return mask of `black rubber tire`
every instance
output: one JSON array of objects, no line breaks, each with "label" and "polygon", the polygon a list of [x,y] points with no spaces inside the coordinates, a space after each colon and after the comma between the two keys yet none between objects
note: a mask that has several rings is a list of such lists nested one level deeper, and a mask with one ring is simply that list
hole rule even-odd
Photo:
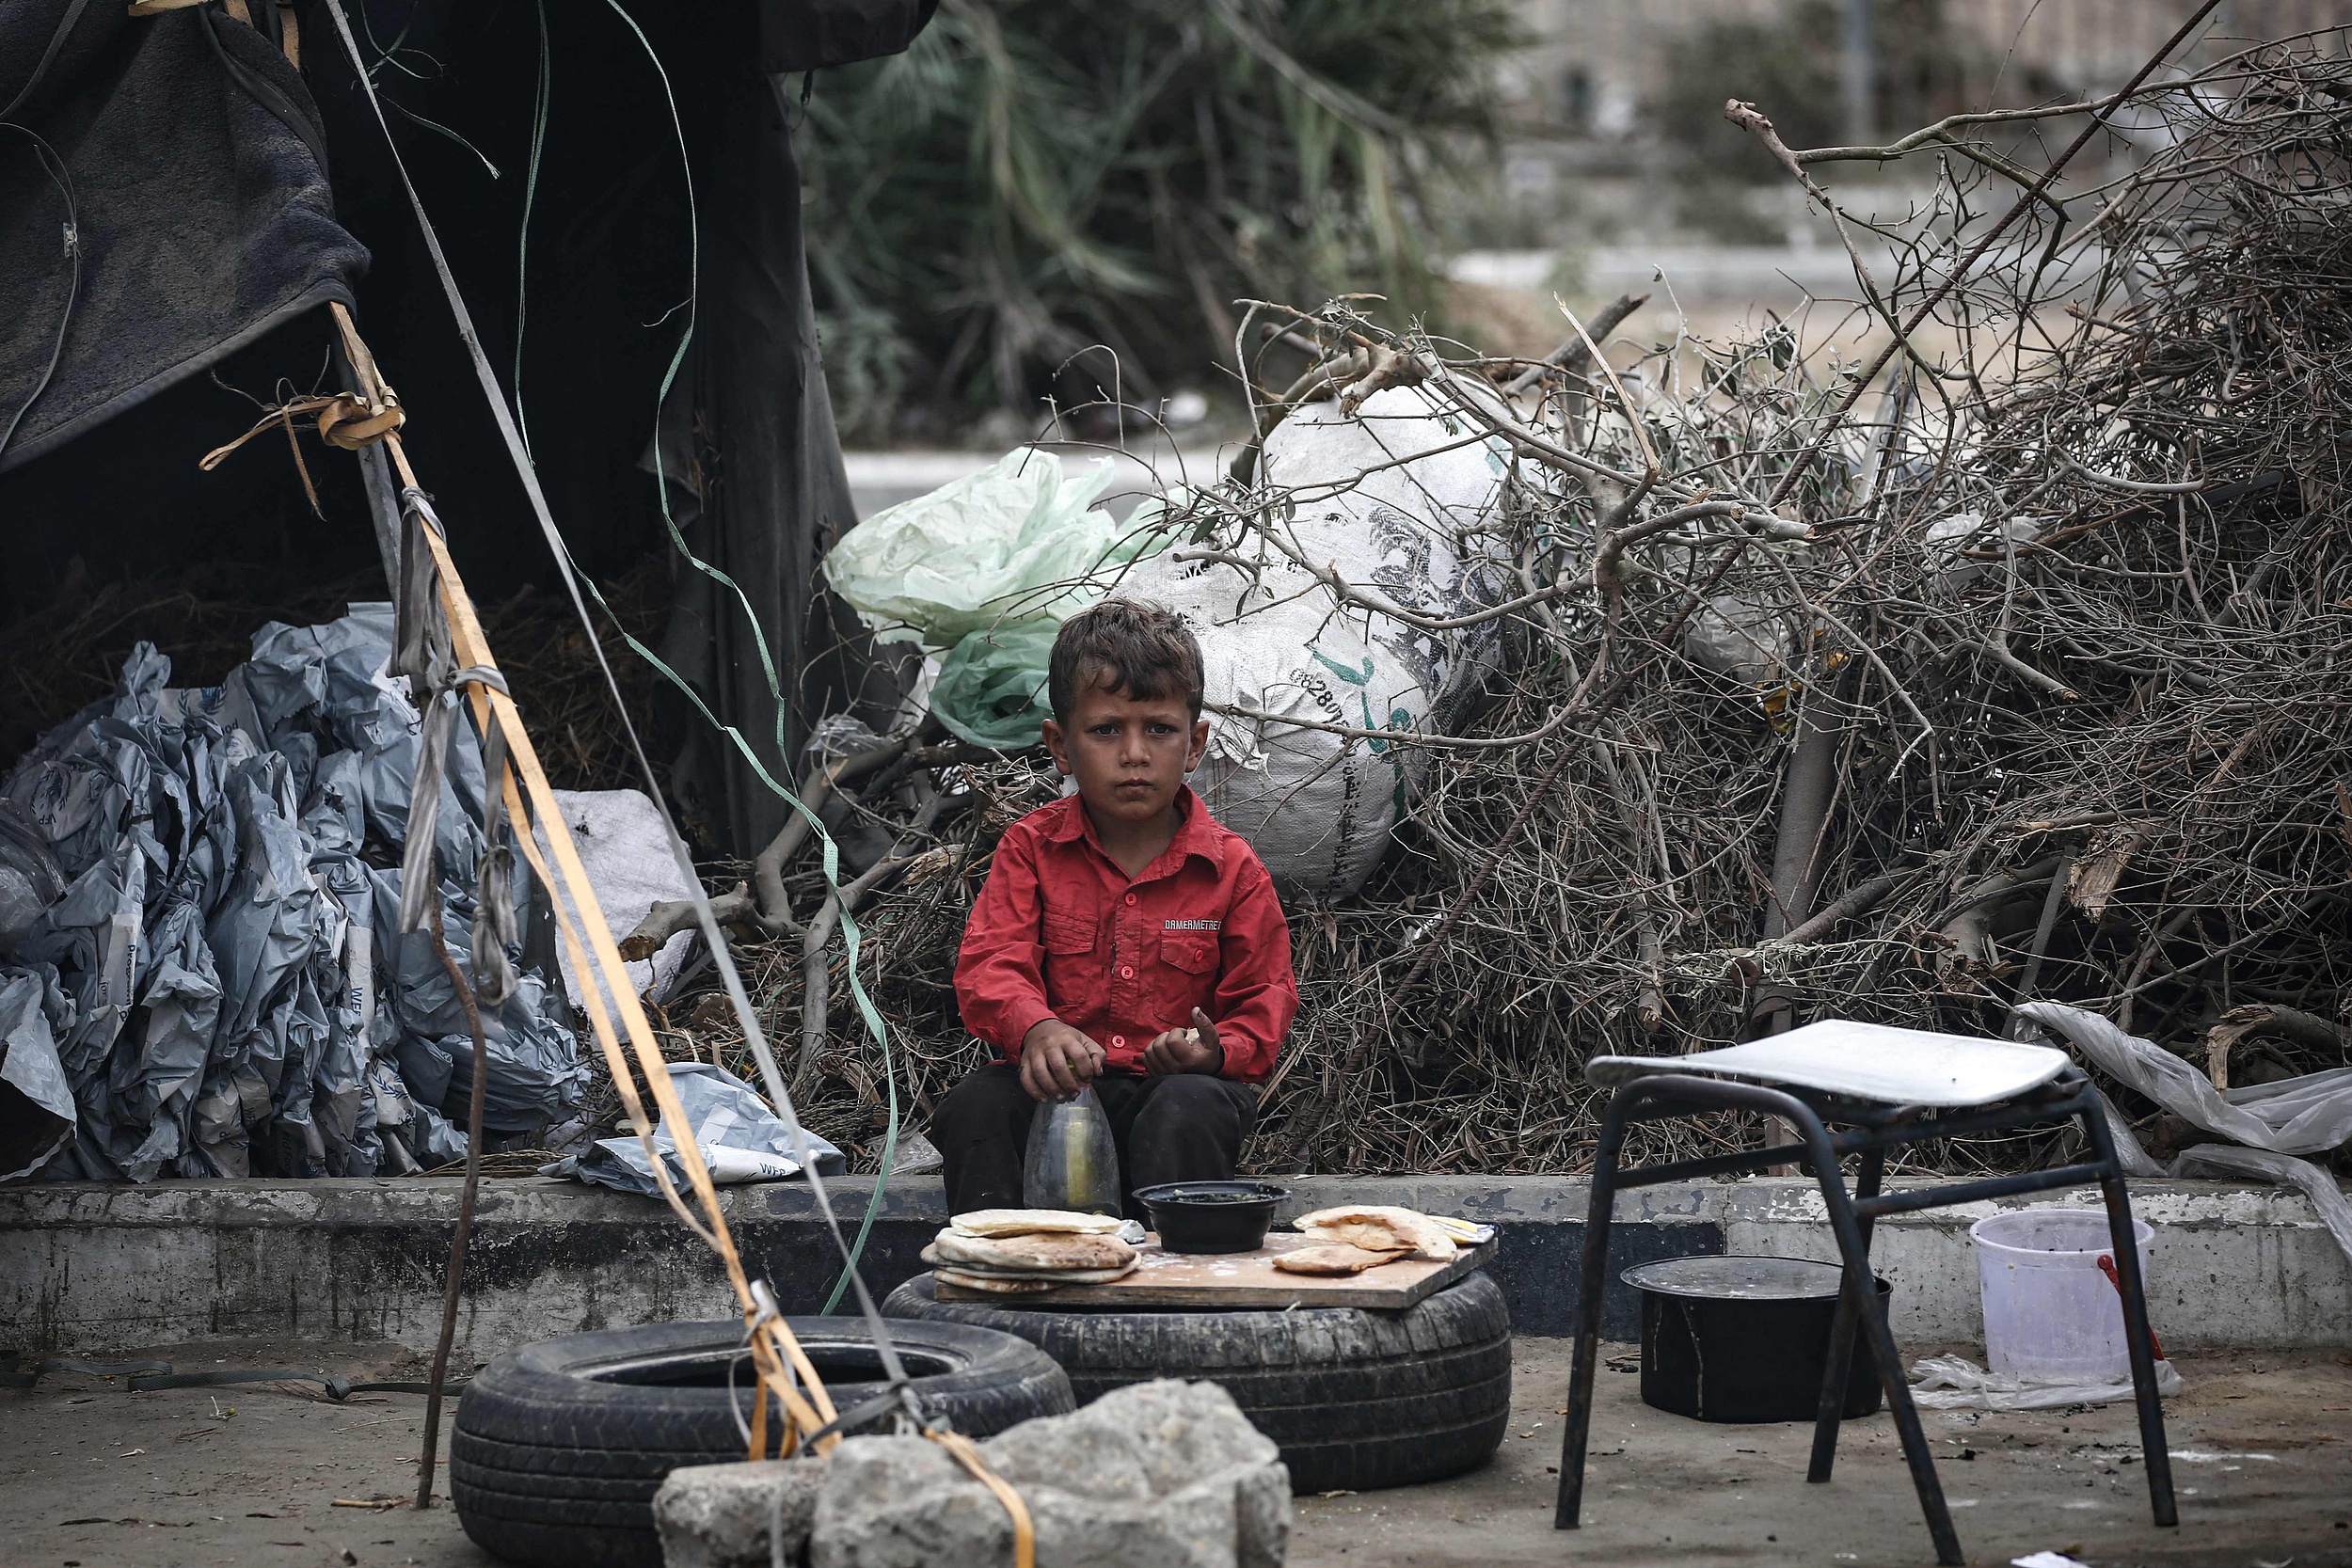
[{"label": "black rubber tire", "polygon": [[[666,1323],[563,1337],[505,1353],[482,1369],[459,1402],[449,1456],[449,1491],[467,1534],[494,1558],[528,1568],[660,1568],[661,1554],[649,1506],[661,1481],[674,1467],[740,1460],[746,1451],[729,1405],[724,1369],[743,1341],[740,1323]],[[954,1323],[893,1324],[892,1338],[927,1407],[969,1435],[985,1436],[1038,1416],[1067,1413],[1075,1407],[1072,1386],[1060,1369],[1031,1343],[1009,1334]],[[878,1365],[866,1325],[844,1317],[787,1320],[843,1411],[882,1392]],[[739,1369],[738,1397],[749,1411],[748,1366]]]},{"label": "black rubber tire", "polygon": [[884,1316],[999,1329],[1029,1339],[1063,1367],[1082,1405],[1119,1386],[1160,1377],[1204,1379],[1223,1386],[1258,1428],[1279,1446],[1295,1492],[1360,1491],[1438,1480],[1482,1465],[1500,1446],[1508,1425],[1512,1362],[1508,1312],[1499,1287],[1480,1273],[1396,1312],[1344,1308],[1239,1311],[1094,1312],[1016,1308],[939,1302],[927,1274],[899,1286],[883,1305]]}]

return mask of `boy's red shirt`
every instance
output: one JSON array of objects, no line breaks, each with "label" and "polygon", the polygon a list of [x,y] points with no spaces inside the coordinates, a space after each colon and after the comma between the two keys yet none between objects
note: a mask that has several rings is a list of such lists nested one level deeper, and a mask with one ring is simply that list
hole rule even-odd
[{"label": "boy's red shirt", "polygon": [[1221,1076],[1253,1084],[1267,1078],[1298,1005],[1287,926],[1269,875],[1248,843],[1217,822],[1187,785],[1177,801],[1184,817],[1169,847],[1132,880],[1106,854],[1078,797],[1073,795],[1027,814],[1006,831],[967,925],[955,970],[958,999],[965,1026],[1014,1061],[1029,1030],[1049,1017],[1062,1019],[1104,1046],[1108,1072],[1141,1074],[1143,1050],[1158,1033],[1189,1026],[1196,1006],[1215,1022],[1225,1056]]}]

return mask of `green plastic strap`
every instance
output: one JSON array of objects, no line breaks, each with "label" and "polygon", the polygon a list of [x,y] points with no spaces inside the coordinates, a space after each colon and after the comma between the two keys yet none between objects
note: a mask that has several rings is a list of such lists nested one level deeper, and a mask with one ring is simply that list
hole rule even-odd
[{"label": "green plastic strap", "polygon": [[[748,596],[730,575],[699,558],[689,546],[670,511],[668,476],[662,471],[659,439],[660,417],[693,338],[698,317],[699,276],[699,214],[682,127],[667,72],[642,29],[617,0],[606,4],[631,30],[660,75],[677,142],[690,215],[690,286],[684,332],[660,384],[656,403],[656,486],[661,516],[675,548],[696,570],[733,594],[755,638],[759,669],[775,704],[775,750],[780,759],[787,755],[785,728],[787,710],[777,666]],[[839,914],[850,990],[866,1028],[882,1052],[888,1109],[884,1145],[869,1202],[823,1310],[831,1315],[849,1288],[882,1203],[900,1130],[895,1063],[886,1027],[859,974],[862,930],[845,904]],[[732,743],[764,784],[800,814],[819,840],[824,881],[836,901],[841,899],[838,846],[819,818],[790,787],[772,777],[736,726],[722,723],[690,685],[647,647],[628,632],[593,581],[583,578],[593,597],[612,620],[628,645]],[[783,1108],[798,1123],[797,1110]]]},{"label": "green plastic strap", "polygon": [[535,0],[538,35],[538,73],[532,137],[522,210],[518,227],[516,307],[512,392],[516,426],[526,452],[530,453],[530,440],[522,393],[523,378],[523,350],[526,329],[528,243],[551,100],[551,62],[545,0]]},{"label": "green plastic strap", "polygon": [[[358,86],[376,120],[477,377],[546,543],[564,571],[564,584],[616,703],[620,692],[582,598],[579,567],[553,519],[513,417],[512,406],[497,382],[443,249],[406,169],[360,54],[341,0],[324,0],[326,10],[354,70]],[[845,1276],[874,1333],[884,1372],[896,1384],[906,1377],[877,1308],[855,1268],[856,1251],[846,1243],[814,1162],[808,1155],[805,1131],[795,1112],[773,1054],[769,1048],[707,900],[699,884],[699,873],[669,816],[655,772],[623,705],[622,724],[658,808],[661,808],[681,873],[690,882],[699,927],[713,949],[713,958],[771,1092],[777,1112],[790,1119],[805,1178],[820,1214],[845,1259]],[[825,873],[829,884],[837,888],[838,850],[805,804],[768,775],[732,726],[722,726],[768,784],[807,816],[825,843]],[[616,0],[607,1],[646,50],[664,87],[683,157],[684,141],[667,75],[642,31]],[[855,974],[857,929],[853,921],[843,922],[851,960],[851,988],[870,1026],[879,1030],[880,1020]],[[664,398],[691,335],[691,318],[663,385]],[[762,665],[771,689],[781,694],[772,662],[761,639]],[[687,689],[675,673],[654,662],[675,686]],[[688,695],[708,719],[708,711],[689,689]],[[711,569],[689,554],[687,559],[707,573]],[[598,593],[596,600],[610,617],[612,610]],[[631,645],[643,656],[651,653],[630,639]],[[782,717],[779,713],[778,740],[781,751]]]}]

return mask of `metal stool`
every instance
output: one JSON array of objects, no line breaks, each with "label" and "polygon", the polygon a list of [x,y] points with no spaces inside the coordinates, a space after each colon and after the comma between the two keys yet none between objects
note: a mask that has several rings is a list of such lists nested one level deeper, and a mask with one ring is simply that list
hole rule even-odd
[{"label": "metal stool", "polygon": [[[1855,1329],[1865,1331],[1941,1565],[1965,1562],[1869,1266],[1870,1231],[1877,1216],[2097,1181],[2103,1191],[2118,1273],[2153,1515],[2158,1527],[2178,1523],[2142,1282],[2124,1180],[2097,1091],[2062,1051],[1835,1020],[1817,1022],[1769,1039],[1676,1058],[1598,1057],[1587,1066],[1588,1082],[1614,1090],[1596,1155],[1582,1259],[1579,1323],[1554,1526],[1579,1527],[1613,1198],[1618,1190],[1785,1164],[1800,1151],[1785,1145],[1621,1172],[1618,1161],[1629,1124],[1708,1111],[1746,1110],[1783,1117],[1796,1129],[1820,1185],[1846,1270],[1818,1411],[1808,1481],[1830,1480]],[[1934,1138],[1990,1132],[2067,1118],[2077,1119],[2095,1159],[2059,1168],[1892,1194],[1880,1193],[1887,1148]],[[1849,1153],[1861,1156],[1852,1193],[1847,1192],[1839,1162]]]}]

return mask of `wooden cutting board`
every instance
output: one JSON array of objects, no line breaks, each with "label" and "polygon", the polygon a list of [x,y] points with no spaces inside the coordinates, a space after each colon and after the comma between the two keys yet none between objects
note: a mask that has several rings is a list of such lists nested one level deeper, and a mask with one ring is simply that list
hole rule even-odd
[{"label": "wooden cutting board", "polygon": [[1496,1252],[1493,1240],[1461,1249],[1450,1261],[1402,1260],[1382,1264],[1354,1276],[1313,1276],[1283,1273],[1272,1265],[1278,1254],[1322,1243],[1296,1232],[1273,1232],[1258,1251],[1222,1255],[1183,1255],[1161,1252],[1156,1236],[1147,1236],[1138,1268],[1118,1281],[1012,1295],[974,1291],[933,1279],[937,1299],[1010,1308],[1080,1307],[1111,1309],[1283,1309],[1293,1307],[1359,1307],[1396,1310],[1410,1307],[1485,1264]]}]

